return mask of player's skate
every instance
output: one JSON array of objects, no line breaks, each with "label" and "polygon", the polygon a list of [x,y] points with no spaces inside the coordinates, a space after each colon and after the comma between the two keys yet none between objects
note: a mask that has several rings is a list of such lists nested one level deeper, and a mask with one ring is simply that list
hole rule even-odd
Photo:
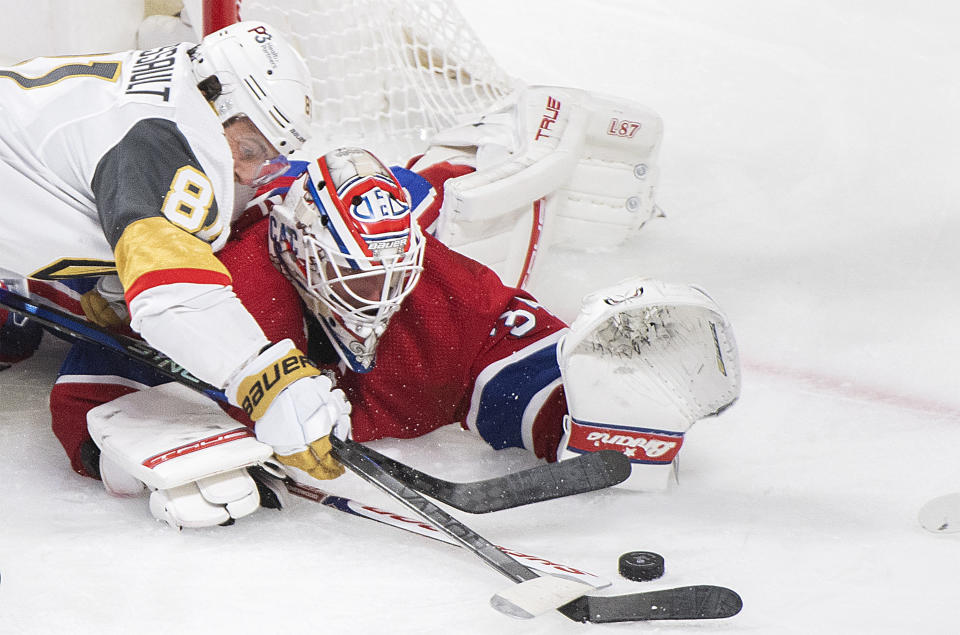
[{"label": "player's skate", "polygon": [[647,279],[635,278],[585,296],[580,313],[560,345],[558,355],[569,412],[558,453],[558,459],[601,449],[616,449],[626,454],[633,462],[632,475],[620,486],[640,490],[663,490],[666,486],[686,431],[696,420],[718,413],[736,401],[740,390],[740,368],[735,340],[727,319],[715,302],[699,288]]}]

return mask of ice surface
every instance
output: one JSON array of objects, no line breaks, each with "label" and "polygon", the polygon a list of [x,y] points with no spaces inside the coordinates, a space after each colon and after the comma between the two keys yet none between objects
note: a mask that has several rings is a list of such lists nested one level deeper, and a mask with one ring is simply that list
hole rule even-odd
[{"label": "ice surface", "polygon": [[[174,533],[151,520],[144,500],[108,499],[99,484],[72,474],[50,431],[45,398],[64,347],[50,340],[39,357],[0,374],[0,633],[500,633],[660,632],[673,633],[957,633],[960,538],[927,534],[916,524],[916,511],[927,498],[960,488],[960,328],[960,258],[956,246],[960,225],[960,47],[956,36],[960,7],[951,2],[696,0],[523,1],[459,2],[502,66],[531,82],[570,85],[631,98],[659,111],[666,123],[659,202],[669,216],[649,226],[635,243],[612,254],[554,253],[538,283],[540,297],[567,319],[575,313],[579,292],[638,273],[705,286],[730,315],[745,363],[742,401],[720,418],[696,424],[683,450],[679,485],[659,496],[607,491],[484,516],[456,515],[488,539],[613,577],[616,593],[700,583],[726,584],[742,593],[745,609],[729,621],[581,627],[555,613],[523,623],[491,611],[487,600],[506,580],[464,552],[299,500],[285,512],[262,511],[230,528]],[[419,440],[378,443],[376,448],[448,479],[469,480],[531,465],[523,452],[495,452],[451,428]],[[658,551],[666,557],[666,576],[643,584],[617,579],[616,556],[635,549]],[[389,504],[367,485],[346,476],[335,487],[364,501]]]}]

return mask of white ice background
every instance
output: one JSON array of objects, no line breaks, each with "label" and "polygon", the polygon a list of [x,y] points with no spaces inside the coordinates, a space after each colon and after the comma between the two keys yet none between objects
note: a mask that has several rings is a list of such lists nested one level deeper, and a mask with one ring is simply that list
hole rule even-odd
[{"label": "white ice background", "polygon": [[[580,293],[633,274],[704,285],[731,316],[745,370],[742,399],[723,416],[695,424],[681,454],[680,482],[667,493],[645,495],[612,490],[482,516],[454,515],[493,541],[612,577],[616,593],[703,583],[731,586],[744,597],[743,613],[725,621],[579,626],[556,613],[522,622],[492,611],[487,599],[510,583],[468,553],[300,500],[281,512],[263,510],[229,528],[175,532],[151,520],[145,500],[112,500],[97,482],[74,475],[49,428],[46,397],[65,347],[50,337],[37,357],[0,374],[0,633],[550,633],[960,633],[960,537],[928,534],[916,524],[916,509],[931,496],[960,489],[960,302],[958,298],[960,202],[960,7],[948,1],[834,0],[578,0],[486,0],[458,3],[503,67],[529,82],[568,85],[631,98],[657,110],[665,120],[658,201],[667,213],[629,246],[612,253],[555,253],[547,260],[538,295],[566,319],[574,316]],[[452,426],[420,440],[375,443],[375,447],[442,477],[465,481],[533,465],[522,451],[495,452]],[[668,572],[656,582],[629,582],[617,576],[616,556],[640,548],[664,554]],[[392,504],[370,486],[346,475],[334,487],[367,503]]]}]

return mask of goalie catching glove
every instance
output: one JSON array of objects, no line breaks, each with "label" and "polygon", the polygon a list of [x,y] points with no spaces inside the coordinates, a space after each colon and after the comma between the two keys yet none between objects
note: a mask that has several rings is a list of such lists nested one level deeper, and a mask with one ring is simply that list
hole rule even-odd
[{"label": "goalie catching glove", "polygon": [[351,406],[340,389],[334,389],[331,380],[320,373],[310,360],[287,339],[268,347],[236,373],[227,383],[225,391],[230,402],[242,408],[255,422],[255,432],[258,440],[273,447],[277,459],[288,468],[295,480],[301,470],[316,479],[332,479],[341,475],[345,470],[330,454],[330,433],[344,439],[349,436]]}]

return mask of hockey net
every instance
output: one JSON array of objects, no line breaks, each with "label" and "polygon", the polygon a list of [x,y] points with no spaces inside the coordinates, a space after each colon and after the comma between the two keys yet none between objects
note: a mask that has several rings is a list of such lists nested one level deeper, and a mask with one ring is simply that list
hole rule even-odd
[{"label": "hockey net", "polygon": [[314,79],[315,148],[321,150],[344,145],[362,145],[390,162],[401,163],[426,149],[429,137],[437,131],[470,120],[511,93],[519,85],[496,62],[450,0],[355,0],[348,2],[332,0],[204,0],[224,4],[241,19],[260,19],[286,32],[307,61]]}]

